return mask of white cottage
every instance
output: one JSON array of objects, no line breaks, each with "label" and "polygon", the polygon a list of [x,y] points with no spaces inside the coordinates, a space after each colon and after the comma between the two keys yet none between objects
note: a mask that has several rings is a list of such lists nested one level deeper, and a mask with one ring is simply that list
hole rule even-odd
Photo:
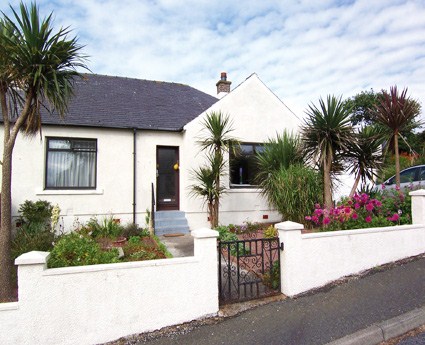
[{"label": "white cottage", "polygon": [[234,134],[242,143],[243,159],[227,158],[232,168],[223,180],[228,191],[222,198],[220,210],[220,224],[239,224],[245,221],[277,221],[281,219],[278,213],[271,209],[252,183],[252,168],[250,161],[260,144],[284,130],[297,131],[299,123],[298,119],[272,91],[254,73],[231,91],[227,75],[223,72],[217,84],[218,99],[186,85],[162,82],[87,74],[76,85],[76,94],[69,107],[69,114],[61,121],[57,116],[43,115],[42,136],[29,139],[19,136],[14,150],[12,184],[13,215],[17,216],[18,205],[27,200],[47,200],[60,206],[65,230],[70,229],[75,221],[83,222],[95,215],[99,217],[111,215],[125,223],[132,221],[144,227],[146,211],[151,209],[153,197],[155,201],[156,230],[158,234],[169,232],[182,232],[209,225],[207,213],[202,200],[189,196],[191,181],[190,171],[198,167],[204,161],[197,142],[205,115],[213,110],[228,113],[233,121]]}]

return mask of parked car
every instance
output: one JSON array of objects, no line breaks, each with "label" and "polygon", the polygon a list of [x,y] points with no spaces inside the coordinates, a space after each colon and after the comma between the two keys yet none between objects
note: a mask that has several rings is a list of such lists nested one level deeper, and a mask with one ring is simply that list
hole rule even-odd
[{"label": "parked car", "polygon": [[[406,187],[412,186],[414,189],[418,189],[418,187],[423,186],[425,187],[425,165],[416,165],[418,166],[413,166],[405,169],[400,172],[400,188],[402,189]],[[383,182],[385,188],[392,189],[396,187],[396,180],[395,175]]]}]

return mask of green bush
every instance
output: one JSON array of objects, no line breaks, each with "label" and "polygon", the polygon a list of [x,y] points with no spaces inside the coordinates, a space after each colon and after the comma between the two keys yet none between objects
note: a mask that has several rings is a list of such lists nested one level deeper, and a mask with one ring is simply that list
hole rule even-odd
[{"label": "green bush", "polygon": [[20,215],[18,220],[22,225],[20,226],[33,225],[26,230],[31,232],[33,229],[36,231],[43,226],[50,226],[51,219],[53,206],[47,201],[43,200],[39,200],[35,202],[27,200],[22,204],[20,205],[18,211]]},{"label": "green bush", "polygon": [[22,254],[32,251],[49,251],[53,248],[53,244],[56,238],[55,234],[51,231],[45,229],[41,231],[33,232],[28,232],[24,230],[19,229],[12,241],[11,251],[12,253],[12,258],[15,259]]},{"label": "green bush", "polygon": [[274,238],[278,236],[278,232],[276,228],[272,225],[270,225],[264,232],[264,238]]},{"label": "green bush", "polygon": [[321,202],[321,197],[323,192],[322,185],[322,180],[318,172],[302,165],[292,165],[287,168],[282,168],[274,172],[270,173],[269,178],[261,184],[262,192],[265,196],[270,204],[274,206],[284,219],[300,223],[304,223],[304,215],[311,213],[314,209],[314,205]]},{"label": "green bush", "polygon": [[84,236],[75,232],[72,232],[61,237],[52,250],[48,263],[48,267],[53,268],[58,267],[77,266],[98,264],[113,263],[119,262],[117,249],[112,249],[108,251],[102,251],[100,247],[93,239]]},{"label": "green bush", "polygon": [[[238,241],[238,236],[234,233],[229,231],[229,227],[225,226],[219,226],[215,228],[219,233],[219,238],[218,236],[219,241],[224,242],[231,242]],[[241,256],[246,255],[250,253],[250,250],[244,246],[245,245],[241,242],[237,242],[229,244],[230,252],[231,256],[237,256],[237,255]]]},{"label": "green bush", "polygon": [[115,238],[121,236],[124,230],[124,228],[120,223],[115,221],[112,215],[111,216],[103,218],[101,222],[98,221],[96,217],[91,218],[88,223],[84,226],[92,238],[105,237],[111,238]]},{"label": "green bush", "polygon": [[51,226],[51,217],[53,208],[49,202],[41,200],[35,202],[26,200],[25,202],[20,205],[18,210],[19,214],[18,222],[20,226],[17,231],[12,240],[11,253],[12,251],[12,258],[15,259],[22,254],[28,252],[36,250],[39,251],[50,251],[57,236]]}]

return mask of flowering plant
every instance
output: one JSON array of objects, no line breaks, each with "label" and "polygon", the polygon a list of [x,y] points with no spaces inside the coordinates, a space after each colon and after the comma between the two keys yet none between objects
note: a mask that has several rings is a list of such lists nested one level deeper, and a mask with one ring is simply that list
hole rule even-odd
[{"label": "flowering plant", "polygon": [[351,198],[343,199],[339,204],[332,208],[328,209],[316,203],[313,214],[305,217],[307,224],[320,229],[320,231],[327,231],[353,229],[376,227],[389,226],[403,224],[407,224],[411,222],[410,213],[410,208],[411,200],[407,193],[396,190],[388,192],[383,191],[376,194],[375,199],[366,193],[356,194]]}]

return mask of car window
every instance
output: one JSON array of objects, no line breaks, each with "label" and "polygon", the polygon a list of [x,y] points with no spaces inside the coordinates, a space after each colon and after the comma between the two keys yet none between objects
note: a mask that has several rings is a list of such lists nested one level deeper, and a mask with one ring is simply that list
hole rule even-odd
[{"label": "car window", "polygon": [[420,181],[424,181],[425,179],[425,167],[421,167],[420,173],[419,175],[419,179]]},{"label": "car window", "polygon": [[413,168],[404,171],[400,173],[400,182],[402,183],[406,183],[410,182],[417,181],[416,176],[418,175],[417,173],[419,169],[420,168]]}]

